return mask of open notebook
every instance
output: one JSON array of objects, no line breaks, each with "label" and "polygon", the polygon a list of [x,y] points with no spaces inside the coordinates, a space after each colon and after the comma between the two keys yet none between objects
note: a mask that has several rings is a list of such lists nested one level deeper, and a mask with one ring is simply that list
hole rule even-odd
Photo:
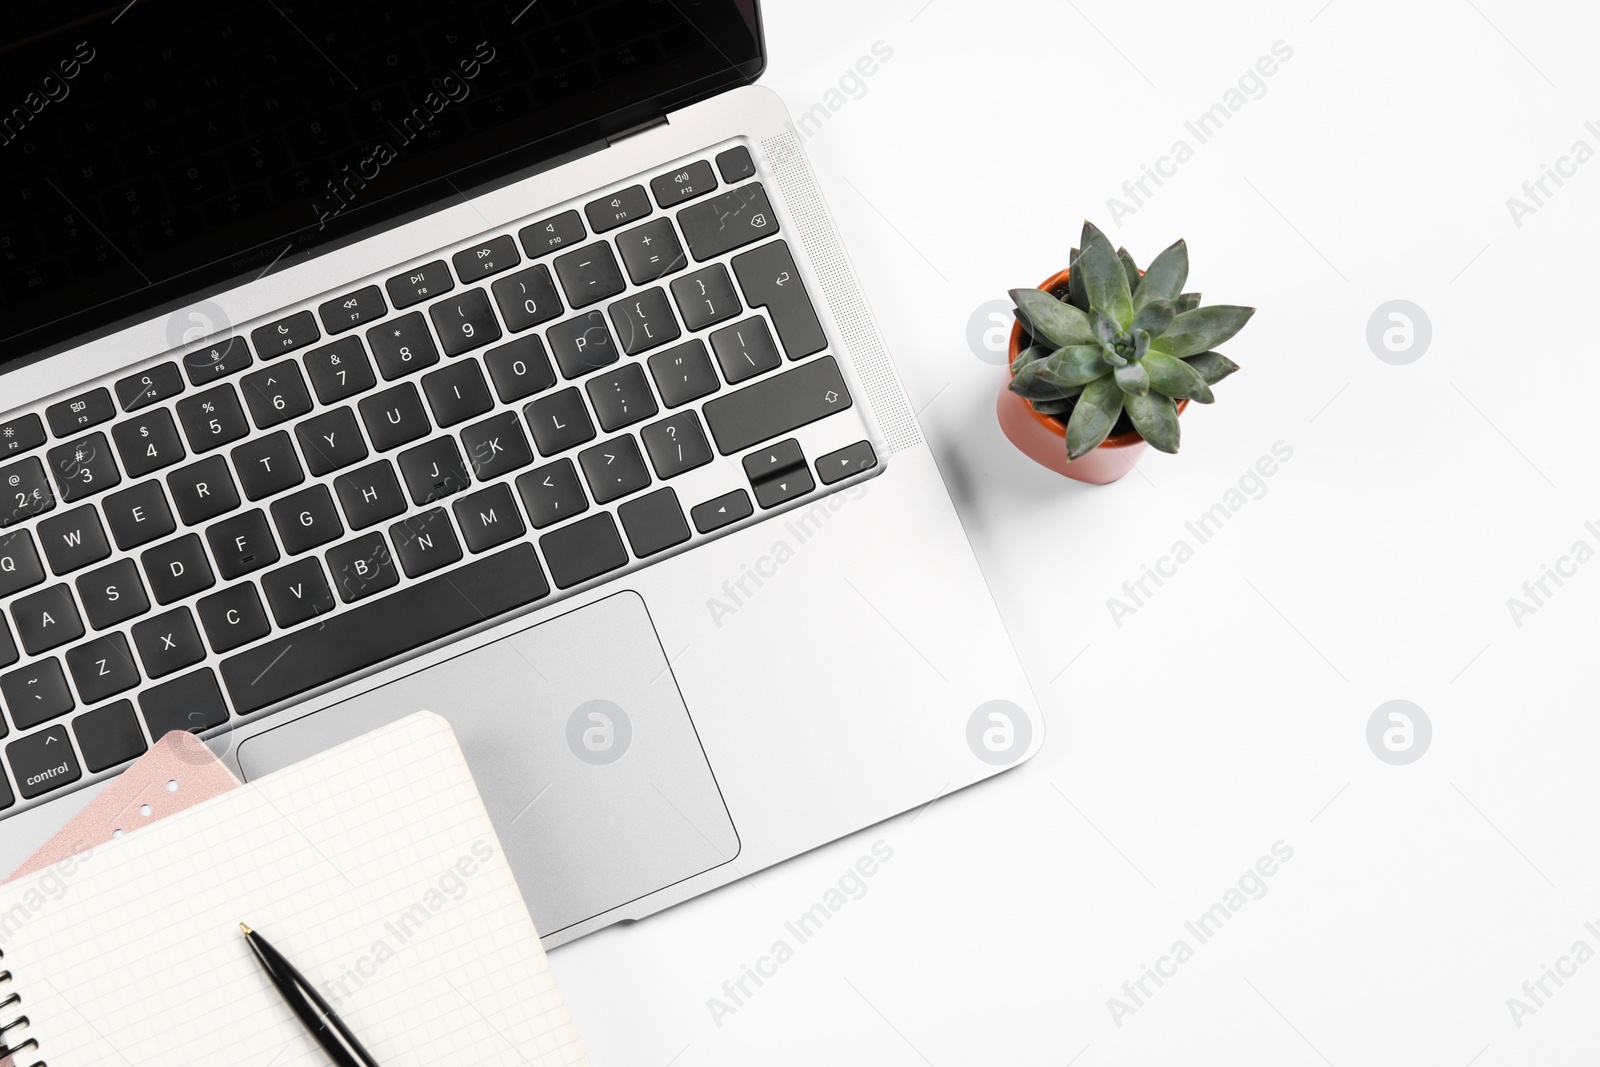
[{"label": "open notebook", "polygon": [[5,1031],[6,1044],[36,1043],[13,1056],[19,1067],[105,1067],[109,1065],[324,1067],[328,1060],[263,974],[239,932],[240,921],[262,932],[313,981],[383,1067],[448,1063],[540,1067],[586,1063],[542,947],[452,731],[442,718],[423,712],[182,812],[76,858],[0,887],[0,948],[17,1002],[0,1011],[0,1022],[26,1015],[28,1026]]}]

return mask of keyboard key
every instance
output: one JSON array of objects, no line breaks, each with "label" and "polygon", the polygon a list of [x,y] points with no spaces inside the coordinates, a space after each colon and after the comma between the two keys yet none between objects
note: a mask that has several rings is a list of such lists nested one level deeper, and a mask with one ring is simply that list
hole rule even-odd
[{"label": "keyboard key", "polygon": [[663,208],[669,208],[704,195],[717,187],[717,182],[710,163],[703,160],[688,165],[669,174],[662,175],[652,180],[651,188],[658,205]]},{"label": "keyboard key", "polygon": [[147,676],[152,679],[160,678],[202,660],[206,654],[190,611],[181,607],[133,625],[131,634]]},{"label": "keyboard key", "polygon": [[532,546],[524,543],[407,587],[368,606],[336,614],[318,622],[316,636],[308,641],[301,633],[289,633],[223,661],[223,677],[240,713],[248,713],[275,704],[531,603],[548,595],[549,588]]},{"label": "keyboard key", "polygon": [[437,426],[446,428],[490,411],[495,406],[476,358],[467,358],[424,376],[421,381]]},{"label": "keyboard key", "polygon": [[22,648],[30,655],[37,655],[75,640],[84,635],[84,627],[67,585],[58,584],[21,597],[11,604],[11,613]]},{"label": "keyboard key", "polygon": [[414,312],[373,328],[367,332],[367,339],[384,379],[390,381],[438,363],[440,356],[421,312]]},{"label": "keyboard key", "polygon": [[280,628],[290,628],[332,611],[336,605],[321,564],[316,557],[309,557],[263,575],[261,579],[262,590],[275,620]]},{"label": "keyboard key", "polygon": [[232,580],[277,562],[279,555],[264,510],[254,509],[212,525],[206,532],[206,538],[218,571],[224,580]]},{"label": "keyboard key", "polygon": [[670,218],[659,218],[619,234],[615,239],[616,245],[629,276],[636,286],[650,283],[686,267],[688,263]]},{"label": "keyboard key", "polygon": [[366,458],[369,453],[351,408],[344,407],[309,418],[295,426],[295,435],[311,474],[318,477],[328,474]]},{"label": "keyboard key", "polygon": [[[0,615],[0,667],[4,667],[16,662],[20,657],[14,638],[5,622],[4,617]],[[3,724],[0,724],[0,736],[3,736]]]},{"label": "keyboard key", "polygon": [[380,460],[374,463],[339,476],[335,481],[335,487],[351,530],[362,530],[406,511],[406,502],[389,461]]},{"label": "keyboard key", "polygon": [[100,503],[115,542],[119,548],[126,551],[170,534],[175,530],[175,523],[159,481],[151,480],[111,494]]},{"label": "keyboard key", "polygon": [[189,352],[182,359],[185,372],[191,384],[195,386],[206,385],[220,378],[240,372],[254,362],[244,337],[233,336],[206,347]]},{"label": "keyboard key", "polygon": [[524,415],[541,455],[551,456],[594,438],[595,431],[577,387],[569,388],[534,401],[524,407]]},{"label": "keyboard key", "polygon": [[42,520],[37,529],[40,542],[54,574],[63,575],[108,557],[111,550],[98,514],[92,505],[86,505]]},{"label": "keyboard key", "polygon": [[136,566],[133,560],[123,559],[77,577],[75,582],[85,613],[92,628],[99,631],[147,612],[150,605]]},{"label": "keyboard key", "polygon": [[237,395],[232,385],[223,385],[180,401],[177,405],[178,416],[193,452],[200,454],[248,435],[250,429]]},{"label": "keyboard key", "polygon": [[286,554],[296,555],[338,539],[345,533],[328,487],[318,484],[274,502],[270,509],[274,524],[278,530]]},{"label": "keyboard key", "polygon": [[328,345],[307,352],[303,359],[306,371],[320,403],[330,406],[373,387],[376,381],[360,337],[348,336]]},{"label": "keyboard key", "polygon": [[576,378],[613,363],[619,359],[618,350],[607,327],[605,317],[598,309],[550,327],[546,335],[552,351],[563,376],[569,379]]},{"label": "keyboard key", "polygon": [[452,258],[456,273],[463,284],[470,284],[508,269],[522,261],[511,235],[503,235],[456,253]]},{"label": "keyboard key", "polygon": [[696,414],[692,410],[682,412],[645,427],[640,435],[658,478],[667,479],[711,462],[713,454]]},{"label": "keyboard key", "polygon": [[152,593],[157,603],[164,605],[197,593],[215,584],[215,579],[198,535],[188,534],[145,551],[140,558]]},{"label": "keyboard key", "polygon": [[50,450],[46,457],[54,472],[62,500],[69,503],[80,500],[118,484],[122,479],[104,433],[97,432]]},{"label": "keyboard key", "polygon": [[624,351],[630,355],[641,353],[677,339],[682,334],[663,289],[656,287],[610,304],[609,311],[619,340]]},{"label": "keyboard key", "polygon": [[22,799],[33,799],[77,781],[82,772],[64,726],[57,726],[7,745],[7,757],[17,781]]},{"label": "keyboard key", "polygon": [[757,501],[763,509],[775,507],[812,491],[816,487],[808,467],[801,466],[786,473],[753,483],[752,487]]},{"label": "keyboard key", "polygon": [[124,411],[130,413],[181,393],[184,388],[182,376],[176,362],[167,362],[144,371],[120,379],[115,386],[116,395]]},{"label": "keyboard key", "polygon": [[71,711],[75,704],[59,661],[53,657],[32,663],[26,667],[0,676],[0,696],[3,696],[13,724],[20,730],[25,730]]},{"label": "keyboard key", "polygon": [[603,430],[613,432],[655,415],[658,408],[645,376],[643,368],[636,363],[630,363],[592,379],[585,385],[590,401]]},{"label": "keyboard key", "polygon": [[643,186],[634,186],[609,196],[598,199],[585,205],[584,212],[594,233],[602,233],[648,215],[653,211],[649,199]]},{"label": "keyboard key", "polygon": [[147,750],[143,732],[139,725],[131,700],[121,700],[78,716],[73,721],[73,729],[86,766],[91,773],[97,773],[137,758]]},{"label": "keyboard key", "polygon": [[181,461],[186,455],[177,427],[170,412],[165,409],[156,409],[140,417],[117,424],[112,431],[112,436],[129,477],[138,478]]},{"label": "keyboard key", "polygon": [[327,561],[334,585],[342,599],[347,603],[355,602],[392,587],[398,583],[398,574],[388,547],[381,533],[374,532],[328,550]]},{"label": "keyboard key", "polygon": [[530,258],[536,258],[583,241],[587,235],[582,219],[575,209],[549,219],[530,225],[521,230],[518,235],[524,250]]},{"label": "keyboard key", "polygon": [[401,473],[413,503],[420,505],[445,498],[470,488],[471,480],[455,440],[450,437],[440,437],[401,453],[397,458]]},{"label": "keyboard key", "polygon": [[697,530],[703,534],[708,534],[749,516],[754,512],[748,495],[742,488],[700,504],[691,510],[691,516]]},{"label": "keyboard key", "polygon": [[56,506],[55,496],[46,477],[43,466],[38,458],[28,458],[0,469],[0,512],[0,530],[23,520],[52,510]]},{"label": "keyboard key", "polygon": [[452,508],[469,550],[476,555],[524,535],[526,528],[513,500],[509,486],[501,484],[489,487],[457,501]]},{"label": "keyboard key", "polygon": [[542,340],[536,335],[530,334],[488,351],[483,358],[500,401],[509,404],[553,386],[557,380]]},{"label": "keyboard key", "polygon": [[631,435],[623,435],[580,452],[578,459],[596,503],[604,504],[648,486],[651,479],[635,441]]},{"label": "keyboard key", "polygon": [[212,669],[205,668],[150,688],[139,695],[139,703],[152,739],[158,742],[167,732],[180,731],[199,733],[220,726],[228,721],[228,711]]},{"label": "keyboard key", "polygon": [[797,360],[819,352],[827,347],[827,339],[786,242],[777,241],[733,258],[732,263],[748,305],[768,309],[788,359]]},{"label": "keyboard key", "polygon": [[226,460],[221,456],[214,456],[169,473],[167,483],[178,512],[186,525],[195,525],[224,514],[239,506],[240,500]]},{"label": "keyboard key", "polygon": [[778,224],[762,185],[758,181],[746,185],[680,211],[676,217],[695,261],[703,262],[778,232]]},{"label": "keyboard key", "polygon": [[26,414],[0,424],[0,457],[5,457],[32,449],[44,443],[45,437],[43,422],[37,414]]},{"label": "keyboard key", "polygon": [[408,577],[420,577],[459,561],[464,555],[445,509],[435,508],[390,526],[390,536],[401,566]]},{"label": "keyboard key", "polygon": [[461,440],[477,482],[486,482],[527,465],[533,461],[533,453],[515,412],[506,412],[461,430]]},{"label": "keyboard key", "polygon": [[783,363],[765,319],[756,316],[714,332],[710,337],[712,348],[728,384],[736,384],[778,368]]},{"label": "keyboard key", "polygon": [[697,331],[735,317],[743,310],[726,269],[719,263],[671,282],[673,296],[683,317],[685,328],[691,331]]},{"label": "keyboard key", "polygon": [[450,356],[455,356],[498,340],[502,334],[489,303],[488,296],[482,288],[474,288],[436,302],[429,307],[429,313],[445,353]]},{"label": "keyboard key", "polygon": [[635,556],[643,559],[689,540],[691,535],[676,494],[672,488],[664,488],[619,506],[618,515]]},{"label": "keyboard key", "polygon": [[292,361],[285,361],[262,368],[241,379],[240,386],[252,418],[258,428],[265,429],[308,413],[313,405],[303,377],[297,364]]},{"label": "keyboard key", "polygon": [[408,307],[434,296],[442,295],[454,288],[454,281],[444,260],[437,260],[388,279],[385,284],[390,300],[396,309]]},{"label": "keyboard key", "polygon": [[610,246],[604,242],[597,242],[558,256],[555,261],[555,268],[570,307],[580,309],[623,292],[625,284]]},{"label": "keyboard key", "polygon": [[139,685],[141,679],[127,640],[121,633],[112,633],[89,641],[68,651],[65,657],[80,697],[85,704],[93,704]]},{"label": "keyboard key", "polygon": [[348,295],[330,300],[319,305],[317,312],[324,328],[330,336],[344,332],[384,316],[388,310],[381,290],[375,284]]},{"label": "keyboard key", "polygon": [[716,156],[717,166],[725,183],[733,184],[744,180],[755,175],[755,167],[748,149],[743,146],[736,146]]},{"label": "keyboard key", "polygon": [[253,583],[245,582],[199,599],[196,606],[203,627],[213,650],[219,654],[228,652],[267,635],[271,628]]},{"label": "keyboard key", "polygon": [[852,406],[852,400],[834,359],[828,356],[762,380],[707,402],[701,411],[721,453],[725,455],[742,451],[762,442],[791,432],[805,425]]},{"label": "keyboard key", "polygon": [[515,482],[534,529],[541,529],[586,511],[589,503],[572,462],[567,459],[562,459],[522,475]]},{"label": "keyboard key", "polygon": [[626,565],[629,557],[612,516],[605,511],[563,527],[541,537],[539,543],[553,582],[559,589],[566,589]]},{"label": "keyboard key", "polygon": [[236,447],[230,454],[232,465],[247,499],[254,501],[270,496],[304,482],[305,475],[288,433],[282,430]]},{"label": "keyboard key", "polygon": [[815,464],[819,478],[824,485],[829,485],[876,466],[878,461],[870,441],[864,440],[819,457]]},{"label": "keyboard key", "polygon": [[753,483],[773,478],[805,466],[806,460],[798,441],[792,438],[766,447],[743,458],[742,465],[747,478]]},{"label": "keyboard key", "polygon": [[258,356],[264,360],[269,360],[320,340],[321,334],[310,310],[300,312],[256,329],[251,333],[251,340]]},{"label": "keyboard key", "polygon": [[45,573],[32,537],[27,530],[20,530],[0,537],[0,599],[44,581]]},{"label": "keyboard key", "polygon": [[559,317],[563,309],[548,267],[541,264],[493,283],[492,288],[495,299],[508,328],[513,332],[519,332]]},{"label": "keyboard key", "polygon": [[97,388],[73,398],[49,406],[45,413],[52,433],[57,437],[65,437],[110,419],[117,413],[109,391],[103,388]]},{"label": "keyboard key", "polygon": [[677,407],[715,392],[721,385],[708,357],[704,343],[697,338],[686,343],[653,355],[648,359],[648,366],[665,405],[669,408]]},{"label": "keyboard key", "polygon": [[364,425],[375,449],[380,452],[388,451],[427,435],[431,430],[417,390],[410,382],[368,397],[358,403]]}]

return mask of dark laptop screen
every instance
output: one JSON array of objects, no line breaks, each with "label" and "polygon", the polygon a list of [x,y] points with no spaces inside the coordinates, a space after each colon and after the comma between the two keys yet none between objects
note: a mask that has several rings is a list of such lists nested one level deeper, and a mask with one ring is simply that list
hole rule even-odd
[{"label": "dark laptop screen", "polygon": [[755,0],[367,0],[135,0],[103,4],[50,0],[11,9],[0,23],[0,367],[221,282],[255,276],[466,188],[588,144],[759,74],[763,58]]}]

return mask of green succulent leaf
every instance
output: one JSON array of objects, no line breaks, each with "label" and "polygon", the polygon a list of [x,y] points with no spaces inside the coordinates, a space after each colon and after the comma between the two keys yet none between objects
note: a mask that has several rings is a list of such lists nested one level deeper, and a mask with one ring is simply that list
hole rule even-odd
[{"label": "green succulent leaf", "polygon": [[1197,309],[1201,305],[1202,294],[1196,292],[1181,294],[1174,302],[1179,314]]},{"label": "green succulent leaf", "polygon": [[1239,332],[1254,313],[1255,309],[1224,305],[1214,305],[1177,315],[1166,332],[1153,340],[1151,349],[1181,358],[1201,353],[1229,339]]},{"label": "green succulent leaf", "polygon": [[1141,283],[1141,274],[1136,262],[1131,255],[1125,248],[1119,247],[1116,252],[1122,264],[1127,278],[1130,291],[1136,293]]},{"label": "green succulent leaf", "polygon": [[1149,392],[1151,385],[1149,373],[1142,362],[1132,362],[1116,369],[1114,375],[1117,386],[1129,396],[1143,396]]},{"label": "green succulent leaf", "polygon": [[1105,236],[1091,226],[1075,272],[1082,274],[1085,290],[1092,308],[1110,315],[1122,329],[1131,323],[1133,312],[1132,296],[1126,273],[1115,252]]},{"label": "green succulent leaf", "polygon": [[1149,351],[1152,341],[1150,332],[1141,329],[1135,331],[1134,336],[1135,345],[1133,355],[1133,360],[1141,360],[1145,358]]},{"label": "green succulent leaf", "polygon": [[1238,365],[1220,353],[1212,351],[1208,351],[1183,359],[1185,363],[1198,372],[1208,385],[1214,385],[1240,369]]},{"label": "green succulent leaf", "polygon": [[1027,329],[1035,338],[1049,343],[1051,348],[1087,343],[1095,339],[1088,317],[1079,309],[1061,301],[1049,293],[1036,289],[1016,289],[1009,293]]},{"label": "green succulent leaf", "polygon": [[1146,330],[1152,338],[1158,337],[1169,329],[1177,314],[1176,304],[1167,300],[1155,300],[1146,303],[1136,311],[1132,323],[1132,331]]},{"label": "green succulent leaf", "polygon": [[1010,371],[1014,376],[1024,365],[1045,358],[1052,350],[1047,346],[1041,346],[1037,344],[1022,350],[1010,365]]},{"label": "green succulent leaf", "polygon": [[1013,376],[1009,386],[1012,391],[1029,400],[1055,400],[1070,395],[1063,387],[1041,376],[1041,370],[1045,361],[1039,360],[1026,365]]},{"label": "green succulent leaf", "polygon": [[1111,316],[1100,310],[1090,312],[1091,329],[1092,335],[1091,342],[1103,345],[1111,345],[1116,341],[1121,331],[1119,325]]},{"label": "green succulent leaf", "polygon": [[1142,396],[1129,395],[1126,399],[1126,406],[1130,419],[1143,438],[1158,450],[1169,453],[1175,453],[1179,450],[1180,434],[1179,422],[1175,405],[1172,400],[1154,391]]},{"label": "green succulent leaf", "polygon": [[1178,299],[1188,275],[1189,265],[1186,243],[1180,239],[1157,256],[1151,263],[1134,295],[1134,305],[1136,312],[1154,300],[1174,301]]},{"label": "green succulent leaf", "polygon": [[1182,360],[1162,353],[1151,352],[1141,363],[1149,372],[1150,388],[1173,399],[1191,398],[1200,403],[1209,404],[1215,401],[1208,384],[1198,371]]},{"label": "green succulent leaf", "polygon": [[1074,400],[1069,397],[1057,400],[1041,401],[1030,401],[1030,405],[1034,411],[1044,415],[1058,416],[1069,412],[1074,406]]},{"label": "green succulent leaf", "polygon": [[1107,375],[1088,384],[1078,399],[1067,425],[1067,445],[1069,458],[1077,459],[1091,451],[1106,439],[1123,408],[1124,395],[1111,376]]},{"label": "green succulent leaf", "polygon": [[1090,311],[1090,304],[1081,273],[1078,269],[1078,262],[1081,257],[1080,249],[1075,248],[1070,251],[1069,258],[1068,302],[1086,313]]},{"label": "green succulent leaf", "polygon": [[1039,363],[1032,365],[1039,379],[1058,389],[1081,387],[1092,381],[1109,374],[1112,369],[1102,359],[1101,349],[1093,345],[1084,345],[1063,348],[1055,352]]}]

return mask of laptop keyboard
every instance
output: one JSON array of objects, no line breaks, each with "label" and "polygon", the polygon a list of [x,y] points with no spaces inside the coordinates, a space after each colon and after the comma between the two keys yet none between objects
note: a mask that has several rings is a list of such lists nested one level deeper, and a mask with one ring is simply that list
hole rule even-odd
[{"label": "laptop keyboard", "polygon": [[[738,145],[363,284],[43,408],[0,423],[0,693],[8,777],[0,775],[0,817],[132,760],[169,729],[207,732],[520,609],[527,609],[731,530],[751,518],[836,488],[879,464],[748,150]],[[840,449],[806,456],[795,431],[838,415]]]}]

